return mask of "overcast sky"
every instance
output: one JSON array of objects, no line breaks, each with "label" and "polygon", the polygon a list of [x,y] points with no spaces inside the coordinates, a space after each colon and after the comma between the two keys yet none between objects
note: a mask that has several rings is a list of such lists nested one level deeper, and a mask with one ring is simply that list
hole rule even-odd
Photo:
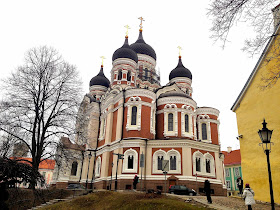
[{"label": "overcast sky", "polygon": [[143,36],[145,41],[155,49],[157,56],[157,68],[161,74],[161,85],[168,83],[169,72],[177,66],[178,58],[178,46],[182,46],[182,62],[193,74],[193,98],[199,106],[210,106],[220,110],[220,133],[222,150],[226,150],[226,146],[231,146],[235,149],[239,148],[239,142],[235,139],[238,134],[236,120],[236,116],[230,109],[248,78],[259,56],[252,58],[241,50],[246,35],[251,34],[251,30],[245,24],[236,26],[229,36],[230,41],[224,50],[220,47],[222,43],[215,43],[210,37],[211,20],[207,15],[208,0],[195,1],[150,1],[143,0],[139,1],[93,1],[69,1],[57,1],[26,0],[12,1],[0,1],[0,60],[0,78],[7,77],[17,66],[22,65],[25,52],[31,48],[44,45],[51,46],[58,50],[66,61],[76,66],[84,84],[84,95],[88,92],[90,79],[99,72],[101,61],[100,56],[105,56],[104,67],[105,74],[109,80],[112,66],[112,56],[115,50],[123,45],[126,30],[124,26],[128,24],[130,28],[129,33],[129,44],[133,43],[138,39],[139,23],[138,17],[142,16],[145,20],[143,24]]}]

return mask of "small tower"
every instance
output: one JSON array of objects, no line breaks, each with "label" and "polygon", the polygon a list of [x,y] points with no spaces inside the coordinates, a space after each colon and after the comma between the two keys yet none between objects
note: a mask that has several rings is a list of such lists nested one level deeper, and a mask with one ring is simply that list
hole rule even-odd
[{"label": "small tower", "polygon": [[[119,85],[120,89],[124,89],[128,86],[136,87],[136,68],[138,60],[137,54],[132,50],[128,43],[128,32],[127,32],[123,46],[116,50],[113,55],[112,59],[113,63],[113,67],[111,71],[111,76],[112,88],[116,88]],[[125,26],[128,31],[129,27]]]}]

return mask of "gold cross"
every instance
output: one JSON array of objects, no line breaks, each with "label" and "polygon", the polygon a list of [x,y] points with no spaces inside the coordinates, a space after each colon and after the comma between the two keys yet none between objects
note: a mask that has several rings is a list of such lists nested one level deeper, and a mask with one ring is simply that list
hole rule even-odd
[{"label": "gold cross", "polygon": [[179,49],[179,56],[181,56],[181,53],[182,47],[178,46],[177,48]]},{"label": "gold cross", "polygon": [[103,56],[99,57],[102,59],[102,65],[103,67],[103,63],[104,59],[107,59]]},{"label": "gold cross", "polygon": [[126,32],[126,36],[128,36],[128,29],[129,29],[131,28],[127,25],[123,26],[127,29]]},{"label": "gold cross", "polygon": [[137,18],[141,20],[140,25],[140,29],[142,29],[143,28],[142,23],[144,21],[145,21],[143,17],[141,17]]}]

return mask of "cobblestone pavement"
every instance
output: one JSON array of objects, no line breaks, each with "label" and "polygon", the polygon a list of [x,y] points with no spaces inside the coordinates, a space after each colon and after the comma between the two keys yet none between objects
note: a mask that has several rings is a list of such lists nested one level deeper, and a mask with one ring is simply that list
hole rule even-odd
[{"label": "cobblestone pavement", "polygon": [[[173,195],[171,196],[176,196],[181,198],[185,200],[190,199],[192,199],[197,202],[201,203],[210,208],[222,210],[228,210],[232,209],[237,210],[242,210],[247,209],[247,206],[245,206],[245,203],[243,199],[236,197],[228,197],[216,196],[212,196],[212,200],[213,202],[212,204],[208,204],[207,201],[206,196],[187,196],[177,195]],[[257,204],[253,205],[253,210],[270,210],[271,208],[270,204],[257,202]],[[280,210],[280,206],[279,205],[275,205],[275,209]]]}]

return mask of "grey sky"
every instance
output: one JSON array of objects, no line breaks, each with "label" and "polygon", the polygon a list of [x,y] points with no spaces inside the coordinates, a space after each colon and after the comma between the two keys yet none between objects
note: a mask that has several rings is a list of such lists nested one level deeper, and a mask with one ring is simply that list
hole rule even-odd
[{"label": "grey sky", "polygon": [[143,34],[145,42],[153,47],[157,54],[157,68],[161,74],[161,85],[166,85],[170,71],[176,67],[178,60],[178,44],[182,47],[182,57],[183,63],[193,74],[193,97],[199,106],[210,106],[220,110],[220,135],[223,150],[232,145],[234,149],[239,148],[236,138],[238,134],[235,115],[230,109],[250,74],[259,56],[251,58],[240,50],[243,45],[243,39],[251,32],[245,23],[233,29],[229,37],[231,42],[227,43],[226,49],[222,50],[219,43],[214,44],[210,37],[209,29],[212,22],[206,14],[209,1],[204,0],[200,1],[145,1],[69,1],[43,1],[33,0],[21,1],[0,1],[0,21],[1,25],[0,42],[0,78],[4,78],[23,63],[24,53],[30,48],[44,45],[51,46],[58,50],[69,63],[76,65],[84,84],[84,93],[88,92],[89,80],[99,72],[101,61],[100,56],[105,56],[104,67],[105,74],[110,80],[110,72],[112,65],[112,53],[123,44],[126,30],[124,27],[127,23],[130,27],[129,34],[129,43],[135,42],[138,36],[139,22],[138,17],[143,16],[145,20],[143,24]]}]

